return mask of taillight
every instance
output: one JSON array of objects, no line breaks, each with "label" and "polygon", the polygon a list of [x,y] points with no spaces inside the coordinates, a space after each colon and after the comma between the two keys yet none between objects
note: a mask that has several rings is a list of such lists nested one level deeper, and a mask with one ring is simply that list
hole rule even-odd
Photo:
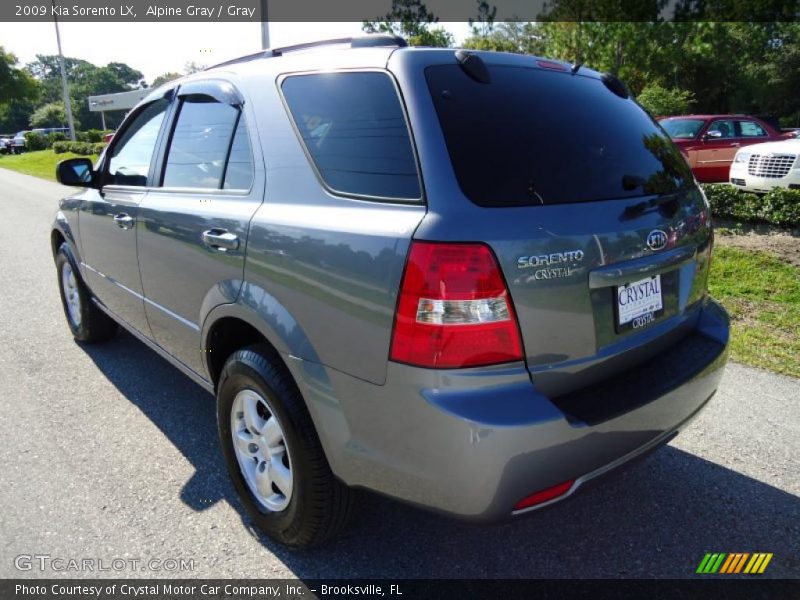
[{"label": "taillight", "polygon": [[508,291],[493,253],[483,244],[412,242],[400,292],[390,356],[395,361],[430,368],[453,368],[479,366],[522,360],[523,350],[516,318]]}]

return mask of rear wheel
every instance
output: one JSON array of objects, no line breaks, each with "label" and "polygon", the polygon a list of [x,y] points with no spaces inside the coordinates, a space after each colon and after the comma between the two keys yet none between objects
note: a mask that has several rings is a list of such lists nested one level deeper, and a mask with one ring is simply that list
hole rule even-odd
[{"label": "rear wheel", "polygon": [[299,391],[284,366],[270,360],[271,353],[263,346],[254,346],[236,352],[227,360],[221,374],[217,393],[219,434],[224,457],[233,482],[255,524],[277,541],[295,547],[314,546],[330,538],[345,527],[352,511],[353,492],[332,474],[315,429]]},{"label": "rear wheel", "polygon": [[90,343],[106,341],[114,336],[117,330],[117,324],[92,302],[90,293],[81,279],[69,252],[67,244],[63,243],[59,248],[56,257],[56,263],[61,300],[68,325],[76,341]]}]

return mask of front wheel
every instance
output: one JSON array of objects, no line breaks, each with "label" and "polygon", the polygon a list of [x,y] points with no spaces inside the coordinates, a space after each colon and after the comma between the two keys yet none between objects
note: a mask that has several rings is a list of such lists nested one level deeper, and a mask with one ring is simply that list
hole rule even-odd
[{"label": "front wheel", "polygon": [[236,352],[227,360],[221,374],[217,394],[219,434],[224,457],[233,482],[255,524],[276,540],[289,546],[304,547],[314,546],[328,539],[343,529],[349,519],[353,501],[353,492],[333,475],[327,462],[317,434],[297,386],[283,365],[269,358],[272,354],[265,347],[254,346]]},{"label": "front wheel", "polygon": [[88,289],[82,281],[69,252],[67,244],[63,242],[56,255],[56,263],[61,300],[68,325],[76,341],[91,343],[105,341],[113,337],[117,330],[117,324],[93,303]]}]

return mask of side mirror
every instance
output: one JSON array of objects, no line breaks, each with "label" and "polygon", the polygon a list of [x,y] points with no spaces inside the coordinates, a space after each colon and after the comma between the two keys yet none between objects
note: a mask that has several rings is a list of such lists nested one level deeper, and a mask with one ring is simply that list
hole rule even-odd
[{"label": "side mirror", "polygon": [[709,130],[705,135],[705,139],[717,139],[722,138],[722,132],[721,132],[717,130]]},{"label": "side mirror", "polygon": [[91,161],[87,158],[74,158],[60,161],[56,168],[56,175],[57,181],[63,185],[82,187],[91,187],[93,176],[93,166]]}]

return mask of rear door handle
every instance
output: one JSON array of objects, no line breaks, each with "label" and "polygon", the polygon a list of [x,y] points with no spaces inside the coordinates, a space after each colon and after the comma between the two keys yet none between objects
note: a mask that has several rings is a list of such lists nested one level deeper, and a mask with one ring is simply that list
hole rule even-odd
[{"label": "rear door handle", "polygon": [[123,229],[131,229],[134,224],[134,219],[129,215],[125,213],[120,213],[114,216],[114,221],[117,225],[119,227]]},{"label": "rear door handle", "polygon": [[224,251],[231,250],[237,250],[239,247],[239,240],[238,236],[223,229],[215,228],[202,232],[202,239],[204,244],[212,249]]}]

